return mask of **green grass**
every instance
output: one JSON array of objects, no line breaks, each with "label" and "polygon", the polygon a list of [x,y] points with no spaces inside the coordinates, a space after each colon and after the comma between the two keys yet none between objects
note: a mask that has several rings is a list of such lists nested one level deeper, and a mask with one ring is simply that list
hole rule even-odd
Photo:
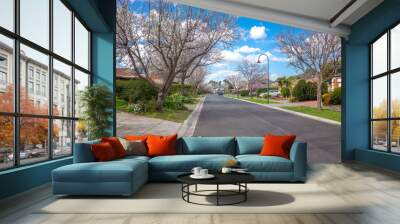
[{"label": "green grass", "polygon": [[308,107],[304,106],[286,106],[282,107],[282,108],[306,114],[315,116],[332,120],[336,121],[341,122],[341,112],[327,109],[318,110],[317,108]]},{"label": "green grass", "polygon": [[174,110],[166,109],[166,108],[161,112],[154,111],[152,112],[140,113],[139,115],[166,120],[180,123],[184,122],[191,113],[193,111],[189,110]]},{"label": "green grass", "polygon": [[117,98],[116,103],[117,110],[119,110],[138,115],[143,116],[160,119],[176,122],[180,123],[184,122],[191,113],[197,104],[199,102],[200,98],[194,98],[193,100],[193,104],[187,104],[185,105],[186,109],[180,110],[176,110],[165,108],[164,108],[162,112],[154,111],[153,111],[138,113],[129,112],[126,108],[127,104],[124,100]]},{"label": "green grass", "polygon": [[116,102],[116,108],[119,110],[123,110],[126,105],[126,102],[123,100],[117,97]]},{"label": "green grass", "polygon": [[245,97],[233,95],[228,95],[228,97],[237,99],[241,99],[256,103],[263,104],[279,104],[280,103],[271,99],[270,98],[269,103],[268,102],[268,100],[264,98],[256,97]]}]

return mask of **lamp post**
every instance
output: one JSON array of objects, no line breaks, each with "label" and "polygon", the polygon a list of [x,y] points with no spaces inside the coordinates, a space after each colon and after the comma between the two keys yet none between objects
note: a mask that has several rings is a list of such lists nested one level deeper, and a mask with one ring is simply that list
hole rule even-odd
[{"label": "lamp post", "polygon": [[270,60],[269,61],[269,56],[265,53],[261,54],[258,57],[257,63],[259,63],[260,65],[261,61],[260,60],[261,56],[266,56],[267,60],[267,104],[269,104],[270,100],[269,90],[270,88],[269,70]]}]

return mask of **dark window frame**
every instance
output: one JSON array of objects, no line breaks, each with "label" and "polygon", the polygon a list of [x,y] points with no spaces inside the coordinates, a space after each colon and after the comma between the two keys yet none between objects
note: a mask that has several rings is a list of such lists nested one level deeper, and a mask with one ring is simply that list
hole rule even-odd
[{"label": "dark window frame", "polygon": [[[49,50],[20,35],[20,0],[13,0],[14,18],[14,32],[0,26],[0,35],[13,39],[13,66],[12,70],[14,78],[14,112],[0,112],[0,116],[5,116],[12,117],[13,121],[13,166],[4,168],[0,168],[0,171],[8,170],[45,162],[51,160],[57,160],[68,157],[73,155],[75,139],[75,124],[80,118],[75,116],[75,111],[73,106],[75,102],[75,90],[74,86],[75,78],[75,69],[76,69],[88,75],[89,79],[89,87],[92,82],[91,64],[91,51],[92,47],[91,42],[92,31],[79,15],[72,8],[65,0],[59,1],[71,11],[71,24],[72,28],[71,37],[71,59],[67,59],[53,51],[53,0],[48,0],[49,4]],[[49,109],[47,115],[29,114],[21,113],[19,108],[20,84],[20,43],[48,56],[49,57],[48,72],[48,83],[47,90],[49,91],[48,98],[48,103]],[[20,163],[20,138],[20,117],[39,118],[44,118],[48,120],[48,157],[40,161],[31,163],[23,164]],[[71,77],[72,107],[71,115],[66,117],[53,115],[53,58],[67,65],[71,66]],[[64,120],[71,121],[72,128],[71,139],[71,154],[60,156],[53,158],[53,147],[52,140],[53,120]],[[75,30],[74,21],[75,17],[81,23],[88,32],[89,37],[88,50],[89,64],[87,70],[75,63]]]},{"label": "dark window frame", "polygon": [[[369,44],[369,98],[370,102],[369,111],[369,140],[370,150],[377,151],[385,152],[395,154],[399,154],[399,152],[392,152],[392,121],[399,121],[400,117],[392,117],[392,110],[391,106],[392,102],[391,95],[391,84],[392,76],[400,72],[400,67],[391,69],[391,33],[392,29],[400,25],[400,22],[396,22],[379,35],[372,41]],[[386,106],[387,114],[386,118],[373,118],[373,81],[382,77],[386,77],[387,93],[387,104]],[[387,64],[387,68],[385,72],[378,74],[374,76],[373,71],[373,44],[378,40],[386,34],[387,36]],[[378,121],[387,121],[387,132],[386,147],[386,151],[381,150],[374,148],[374,143],[373,122]]]}]

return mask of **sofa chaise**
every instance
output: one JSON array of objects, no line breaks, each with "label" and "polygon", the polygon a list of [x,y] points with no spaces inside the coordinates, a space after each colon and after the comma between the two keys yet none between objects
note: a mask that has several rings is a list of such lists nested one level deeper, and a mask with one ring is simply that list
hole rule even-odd
[{"label": "sofa chaise", "polygon": [[302,182],[306,181],[307,157],[307,143],[295,141],[290,152],[290,159],[273,156],[259,156],[264,141],[264,137],[183,137],[178,140],[176,145],[177,155],[151,157],[143,156],[128,156],[121,159],[104,162],[96,162],[91,150],[91,144],[100,143],[96,141],[75,144],[73,163],[56,169],[52,171],[53,194],[82,195],[132,195],[142,186],[149,181],[153,182],[176,181],[176,177],[181,174],[190,172],[193,167],[199,166],[208,169],[212,172],[217,172],[231,160],[236,160],[240,167],[247,168],[250,173],[254,175],[257,182]]}]

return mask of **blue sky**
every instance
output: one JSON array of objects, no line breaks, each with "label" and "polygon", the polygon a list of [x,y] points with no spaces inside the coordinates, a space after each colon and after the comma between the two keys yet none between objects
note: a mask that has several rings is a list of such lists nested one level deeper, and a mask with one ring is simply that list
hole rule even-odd
[{"label": "blue sky", "polygon": [[[221,52],[224,59],[221,62],[209,67],[209,73],[208,80],[222,80],[227,76],[236,73],[238,63],[244,58],[251,60],[257,60],[258,56],[263,53],[267,53],[270,57],[270,71],[271,79],[274,80],[278,77],[296,75],[298,72],[293,68],[288,65],[288,58],[280,52],[279,48],[276,42],[276,37],[283,32],[289,29],[294,32],[304,32],[304,30],[286,26],[258,20],[241,17],[238,17],[237,21],[241,37],[234,43],[230,49],[223,49]],[[261,57],[261,60],[265,60],[265,57]]]},{"label": "blue sky", "polygon": [[[242,17],[238,17],[237,21],[240,37],[237,41],[235,41],[229,49],[221,49],[221,53],[223,57],[222,61],[208,67],[209,75],[207,76],[207,80],[223,80],[228,76],[237,73],[237,66],[244,58],[256,61],[259,55],[266,52],[270,57],[270,76],[272,80],[282,76],[289,76],[298,74],[298,71],[289,66],[287,57],[279,51],[279,48],[276,42],[276,37],[281,33],[289,29],[294,33],[304,32],[305,30],[273,23]],[[131,10],[137,13],[147,13],[148,8],[147,1],[137,0],[131,4]],[[260,59],[265,61],[265,56]],[[266,64],[266,61],[262,62]]]}]

